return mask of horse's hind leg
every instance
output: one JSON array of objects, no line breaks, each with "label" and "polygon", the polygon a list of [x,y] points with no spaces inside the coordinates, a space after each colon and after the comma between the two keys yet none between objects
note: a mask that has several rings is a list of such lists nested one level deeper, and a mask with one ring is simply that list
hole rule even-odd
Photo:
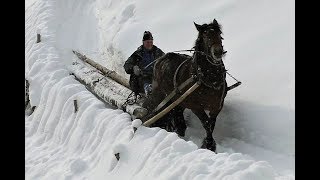
[{"label": "horse's hind leg", "polygon": [[154,90],[153,88],[151,96],[147,97],[145,101],[142,105],[142,107],[146,108],[148,111],[148,115],[147,115],[141,119],[144,122],[155,115],[153,112],[152,114],[152,112],[162,100],[165,96],[158,88],[159,87],[154,87]]},{"label": "horse's hind leg", "polygon": [[150,128],[151,127],[157,127],[167,130],[169,132],[173,132],[173,128],[172,130],[170,123],[171,125],[171,121],[172,115],[169,113],[165,115],[155,122],[156,123],[151,124]]},{"label": "horse's hind leg", "polygon": [[205,148],[215,152],[216,150],[216,144],[214,140],[212,135],[214,127],[215,121],[211,123],[212,119],[208,117],[204,110],[192,110],[192,111],[200,120],[202,124],[206,131],[206,135],[207,135],[202,144],[201,148]]},{"label": "horse's hind leg", "polygon": [[[179,106],[177,106],[153,124],[152,125],[151,127],[159,127],[165,129],[169,132],[176,132],[180,137],[184,137],[185,135],[185,131],[187,127],[185,122],[183,114],[184,108],[178,105]],[[167,103],[170,104],[170,103],[171,102]]]}]

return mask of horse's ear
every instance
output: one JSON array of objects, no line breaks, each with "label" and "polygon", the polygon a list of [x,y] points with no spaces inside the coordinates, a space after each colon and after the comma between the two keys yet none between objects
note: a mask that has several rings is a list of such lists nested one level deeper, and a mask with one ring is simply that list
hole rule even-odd
[{"label": "horse's ear", "polygon": [[218,24],[217,20],[215,18],[213,21],[213,24]]},{"label": "horse's ear", "polygon": [[201,25],[199,25],[194,22],[194,26],[195,25],[197,30],[200,31],[201,31]]}]

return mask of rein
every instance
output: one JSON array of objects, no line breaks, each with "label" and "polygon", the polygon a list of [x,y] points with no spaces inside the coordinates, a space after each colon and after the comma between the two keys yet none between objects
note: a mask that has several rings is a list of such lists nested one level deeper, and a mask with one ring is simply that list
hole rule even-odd
[{"label": "rein", "polygon": [[[199,51],[191,49],[192,50],[185,50],[171,51],[174,52],[183,52],[187,51],[199,53],[206,56],[206,60],[211,64],[215,66],[218,66],[222,64],[222,63],[221,61],[217,61],[212,57],[201,51]],[[211,59],[210,61],[208,58],[208,57]]]},{"label": "rein", "polygon": [[[191,49],[189,50],[181,50],[173,51],[170,53],[181,52],[194,52],[199,53],[206,56],[206,60],[211,64],[215,66],[219,66],[222,65],[222,61],[217,61],[212,57],[201,51],[193,50],[195,49]],[[228,90],[230,90],[240,85],[242,83],[235,78],[229,73],[226,71],[227,74],[236,81],[236,83],[228,88]],[[154,60],[154,61],[150,63],[146,66],[143,68],[145,69],[156,62],[156,60]],[[210,88],[214,88],[217,89],[215,87],[208,84],[204,82],[203,83],[203,84]],[[196,68],[197,74],[198,76],[201,75],[200,69]],[[181,66],[180,65],[175,74],[176,74],[178,70],[179,70]],[[212,61],[208,59],[208,56],[211,60],[212,58]],[[193,61],[195,57],[194,55],[193,59]],[[224,55],[226,52],[225,50]],[[175,80],[174,81],[175,83]]]},{"label": "rein", "polygon": [[[200,67],[198,67],[197,62],[196,64],[197,58],[196,54],[194,54],[192,62],[193,62],[194,66],[194,70],[196,73],[196,78],[204,85],[210,88],[216,89],[216,90],[220,88],[223,82],[216,87],[217,83],[215,82],[211,85],[204,81],[202,77],[203,77],[203,74]],[[223,62],[221,61],[217,61],[212,57],[201,51],[199,51],[191,49],[192,50],[186,50],[172,51],[175,52],[179,52],[188,51],[198,53],[202,55],[205,55],[206,59],[211,65],[215,66],[219,66],[223,65]],[[212,59],[213,60],[209,60],[208,57]],[[178,71],[179,67],[177,70]]]},{"label": "rein", "polygon": [[[221,65],[222,63],[221,64],[222,60],[221,62],[217,62],[214,58],[208,55],[201,51],[197,51],[192,49],[188,50],[183,50],[171,51],[174,52],[196,52],[206,56],[206,60],[211,64],[215,66]],[[241,83],[241,82],[234,77],[229,73],[226,71],[227,74],[236,81],[236,83],[229,87],[228,86],[228,90],[230,90],[242,84]],[[207,84],[204,82],[202,83],[211,88],[214,87]],[[212,61],[209,60],[208,57],[212,59]],[[227,52],[225,51],[223,54],[224,54]]]},{"label": "rein", "polygon": [[[156,113],[157,112],[161,109],[177,94],[182,94],[181,90],[193,83],[194,83],[191,88],[190,88],[185,92],[176,100],[167,107],[150,119],[143,123],[145,126],[149,126],[160,118],[169,111],[180,103],[198,87],[202,84],[203,84],[208,87],[216,89],[221,87],[221,86],[217,87],[206,84],[201,78],[202,77],[202,73],[200,68],[196,69],[197,73],[197,75],[193,75],[188,79],[178,86],[176,81],[177,75],[182,65],[191,59],[187,59],[182,62],[178,67],[175,72],[173,80],[174,86],[174,90],[161,101],[155,109],[153,109],[152,114]],[[227,71],[227,74],[237,81],[237,83],[229,87],[228,87],[222,86],[228,90],[227,91],[232,89],[240,85],[242,83],[236,79],[230,74]],[[176,52],[182,52],[189,51],[198,52],[207,56],[208,57],[206,54],[200,51],[192,50],[181,50],[177,51],[174,51],[171,53]],[[215,63],[213,63],[207,58],[206,58],[208,62],[209,62],[213,65],[217,66],[222,64],[224,63],[219,62],[219,64]],[[194,61],[195,60],[195,56],[194,55],[193,60]],[[151,65],[153,62],[148,65],[147,66]],[[209,56],[209,57],[213,59],[215,61],[212,57]],[[225,74],[224,77],[225,79]]]}]

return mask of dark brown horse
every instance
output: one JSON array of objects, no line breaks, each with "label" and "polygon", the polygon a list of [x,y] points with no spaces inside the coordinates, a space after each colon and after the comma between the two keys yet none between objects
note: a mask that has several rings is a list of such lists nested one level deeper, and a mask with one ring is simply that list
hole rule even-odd
[{"label": "dark brown horse", "polygon": [[[184,109],[189,108],[200,120],[206,131],[207,136],[204,140],[202,147],[215,151],[216,149],[216,144],[212,136],[215,125],[216,119],[223,106],[225,97],[227,93],[226,72],[222,59],[226,51],[223,50],[222,40],[221,33],[222,35],[221,27],[214,18],[213,23],[200,25],[194,23],[198,32],[198,37],[195,43],[194,52],[192,57],[187,55],[174,53],[168,53],[157,60],[154,66],[154,72],[152,85],[153,89],[151,97],[146,102],[144,106],[150,110],[155,109],[156,106],[178,86],[191,77],[193,77],[193,81],[179,91],[182,93],[188,89],[196,82],[200,83],[200,86],[173,110],[173,114],[179,118],[178,122],[174,122],[178,128],[182,126],[182,131],[183,136],[186,128],[185,124],[179,125],[179,123],[186,123],[181,121],[181,117]],[[171,101],[171,102],[175,100],[179,97],[179,92]],[[209,117],[206,113],[205,110],[209,111]],[[148,117],[155,115],[151,113]]]}]

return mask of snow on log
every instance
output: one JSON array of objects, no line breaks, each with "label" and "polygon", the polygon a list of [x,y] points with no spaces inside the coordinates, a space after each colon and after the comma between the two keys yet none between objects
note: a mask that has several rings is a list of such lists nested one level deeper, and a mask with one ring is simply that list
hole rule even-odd
[{"label": "snow on log", "polygon": [[84,55],[74,50],[73,51],[73,52],[78,58],[86,63],[90,64],[92,66],[97,69],[101,72],[106,76],[109,77],[120,84],[128,88],[130,88],[129,85],[128,80],[119,75],[114,71],[112,71],[104,67],[90,59]]},{"label": "snow on log", "polygon": [[103,101],[127,112],[135,118],[141,118],[147,114],[147,109],[143,108],[140,104],[135,103],[133,104],[129,104],[125,103],[128,97],[132,91],[126,87],[118,83],[110,78],[105,76],[98,70],[84,63],[80,62],[74,62],[68,68],[78,81],[85,85],[89,90]]}]

